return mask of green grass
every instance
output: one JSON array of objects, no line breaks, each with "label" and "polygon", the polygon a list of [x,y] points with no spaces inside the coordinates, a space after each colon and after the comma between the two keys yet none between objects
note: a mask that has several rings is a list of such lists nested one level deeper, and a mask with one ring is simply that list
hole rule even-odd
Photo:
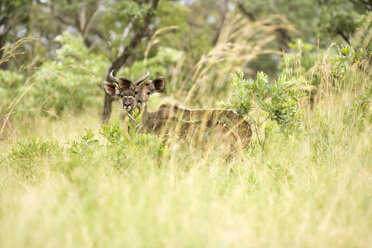
[{"label": "green grass", "polygon": [[368,119],[362,119],[350,112],[351,106],[347,99],[339,96],[318,103],[314,110],[308,110],[303,119],[305,127],[302,132],[289,136],[274,132],[270,133],[264,153],[254,144],[242,155],[235,155],[226,159],[218,150],[201,149],[176,142],[164,148],[160,139],[150,135],[127,136],[107,141],[109,131],[103,132],[98,121],[98,115],[66,116],[59,120],[42,119],[24,120],[18,123],[19,131],[18,143],[9,138],[0,144],[0,247],[368,247],[372,245],[372,128]]}]

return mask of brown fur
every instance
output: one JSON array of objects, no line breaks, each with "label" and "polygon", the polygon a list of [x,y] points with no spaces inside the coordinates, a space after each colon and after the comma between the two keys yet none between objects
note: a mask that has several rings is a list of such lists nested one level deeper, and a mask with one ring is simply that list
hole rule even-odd
[{"label": "brown fur", "polygon": [[207,131],[206,129],[214,128],[215,134],[218,129],[219,136],[230,137],[242,147],[247,147],[252,137],[252,131],[248,122],[234,112],[235,111],[220,109],[189,109],[180,107],[176,105],[162,104],[157,112],[147,113],[148,117],[147,124],[145,120],[145,126],[150,126],[158,123],[162,123],[166,120],[172,120],[173,123],[181,123],[180,134],[185,135],[189,128],[182,127],[183,123],[189,125],[194,125],[196,130],[202,130]]},{"label": "brown fur", "polygon": [[153,80],[149,80],[137,86],[130,83],[131,82],[122,76],[120,82],[126,82],[119,85],[119,88],[112,88],[112,85],[105,84],[105,89],[107,93],[123,96],[121,90],[132,91],[135,95],[135,100],[128,101],[131,105],[131,111],[128,113],[131,114],[134,109],[138,108],[142,114],[142,124],[145,132],[152,132],[164,137],[176,137],[192,139],[194,141],[205,143],[207,141],[213,140],[217,143],[226,146],[230,146],[230,144],[234,144],[233,146],[245,147],[249,144],[252,134],[251,128],[248,122],[231,110],[217,109],[189,109],[180,107],[176,105],[165,104],[161,105],[158,111],[152,112],[147,112],[147,106],[150,95],[156,92],[161,92],[164,88],[164,78],[157,78]]},{"label": "brown fur", "polygon": [[147,112],[147,104],[152,93],[161,91],[164,86],[164,82],[159,82],[162,78],[149,81],[140,85],[135,87],[136,100],[142,105],[137,106],[142,114],[142,124],[147,130],[159,134],[159,132],[168,133],[173,132],[176,136],[185,137],[190,136],[190,133],[199,132],[199,136],[206,136],[201,133],[207,134],[212,129],[214,129],[213,134],[217,134],[218,137],[228,138],[236,143],[241,147],[247,147],[250,141],[252,134],[251,128],[248,122],[244,120],[241,116],[237,115],[234,111],[221,109],[192,109],[182,108],[176,105],[164,104],[160,107],[158,111],[152,112]]},{"label": "brown fur", "polygon": [[132,85],[131,81],[130,81],[124,77],[120,77],[118,86],[114,83],[105,82],[104,84],[104,88],[107,94],[114,98],[119,99],[120,104],[122,109],[126,110],[128,113],[132,114],[133,109],[135,109],[137,105],[137,101],[135,98],[134,88]]}]

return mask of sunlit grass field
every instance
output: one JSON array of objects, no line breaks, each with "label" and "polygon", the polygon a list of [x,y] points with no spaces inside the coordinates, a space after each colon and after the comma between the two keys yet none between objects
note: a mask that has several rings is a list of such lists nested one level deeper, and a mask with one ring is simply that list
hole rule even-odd
[{"label": "sunlit grass field", "polygon": [[24,119],[16,123],[18,130],[18,143],[13,136],[1,140],[0,147],[0,247],[372,247],[372,128],[367,121],[351,111],[354,99],[346,92],[340,95],[330,95],[321,99],[313,109],[308,109],[302,118],[305,125],[302,131],[289,135],[274,131],[270,132],[264,151],[253,140],[251,146],[240,154],[233,154],[228,157],[220,155],[222,151],[190,146],[186,143],[174,142],[163,147],[161,139],[151,135],[129,134],[120,135],[120,122],[114,123],[104,132],[100,125],[98,108],[81,115],[66,114],[63,118],[54,120],[50,118]]},{"label": "sunlit grass field", "polygon": [[[19,1],[0,3],[0,248],[151,247],[187,248],[192,247],[286,247],[319,247],[372,248],[372,5],[367,0],[299,1],[161,1],[155,0],[127,1]],[[126,123],[116,101],[109,125],[101,125],[103,107],[111,100],[104,90],[105,80],[112,81],[110,74],[118,78],[109,88],[117,94],[133,88],[133,95],[151,95],[149,103],[142,99],[151,112],[166,104],[178,106],[179,113],[186,107],[203,114],[182,119],[177,116],[156,122],[175,132],[159,137],[138,127],[128,130],[126,124],[141,124],[140,118]],[[140,92],[128,80],[138,81],[147,71],[150,75],[148,81],[162,76],[166,83],[162,92],[155,84]],[[189,127],[191,131],[185,139],[181,133]],[[242,149],[239,139],[251,142]],[[200,109],[221,109],[205,113]],[[252,137],[236,137],[248,134],[252,131]],[[221,108],[229,109],[229,116]],[[251,125],[249,131],[241,128]]]}]

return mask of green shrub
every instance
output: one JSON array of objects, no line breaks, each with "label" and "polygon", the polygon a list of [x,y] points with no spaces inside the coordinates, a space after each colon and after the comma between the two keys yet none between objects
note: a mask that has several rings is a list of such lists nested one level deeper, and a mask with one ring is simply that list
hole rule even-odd
[{"label": "green shrub", "polygon": [[34,160],[36,158],[41,158],[57,151],[61,151],[60,147],[56,141],[41,141],[34,137],[30,141],[26,142],[19,142],[14,146],[12,147],[9,156],[8,154],[8,158],[12,161],[16,161],[21,160],[26,162],[30,162]]},{"label": "green shrub", "polygon": [[72,153],[77,154],[81,154],[81,153],[89,151],[91,152],[94,150],[91,148],[95,147],[95,145],[99,144],[99,141],[98,140],[94,138],[94,132],[93,134],[92,130],[85,130],[85,134],[82,135],[79,141],[72,141],[71,145],[69,149]]},{"label": "green shrub", "polygon": [[109,142],[104,149],[107,149],[107,153],[108,159],[112,160],[115,167],[120,168],[125,168],[132,166],[141,165],[145,161],[150,162],[147,164],[152,164],[158,158],[162,156],[164,152],[163,140],[155,135],[141,133],[139,125],[141,116],[140,115],[135,118],[136,127],[135,127],[128,121],[130,128],[129,132],[127,133],[120,127],[121,123],[117,121],[103,127],[101,135],[106,138]]},{"label": "green shrub", "polygon": [[122,123],[121,125],[120,121],[116,121],[107,125],[104,125],[102,131],[100,132],[103,137],[107,139],[110,143],[117,143],[123,141],[124,131],[121,127]]},{"label": "green shrub", "polygon": [[237,72],[233,77],[232,84],[234,88],[233,97],[226,102],[221,102],[224,107],[235,110],[239,115],[249,115],[254,107],[256,108],[265,119],[270,119],[277,122],[282,128],[292,128],[300,126],[299,115],[300,110],[299,103],[299,99],[305,96],[298,87],[304,85],[304,83],[295,79],[288,80],[284,77],[281,77],[277,80],[273,82],[269,82],[268,77],[262,72],[257,73],[257,80],[251,80],[244,79],[244,74],[241,72]]},{"label": "green shrub", "polygon": [[[9,105],[11,102],[17,95],[19,91],[20,85],[21,87],[24,82],[24,76],[21,74],[17,72],[8,70],[1,70],[0,68],[0,100],[1,98],[0,106],[0,110],[4,109],[9,107]],[[3,112],[5,111],[0,111]]]},{"label": "green shrub", "polygon": [[330,57],[331,68],[331,72],[335,82],[336,81],[339,82],[338,85],[343,86],[348,84],[353,83],[356,71],[365,75],[369,73],[370,66],[370,62],[372,58],[372,51],[368,49],[360,48],[354,48],[348,45],[338,48],[338,54]]},{"label": "green shrub", "polygon": [[44,114],[48,114],[60,116],[64,111],[69,110],[79,112],[88,106],[100,103],[98,96],[102,91],[100,87],[104,73],[107,67],[107,62],[103,56],[92,53],[88,49],[84,44],[81,36],[75,37],[66,31],[61,35],[56,37],[55,41],[62,45],[56,52],[55,59],[45,61],[32,76],[31,81],[37,82],[28,95],[27,99],[23,103],[30,109],[36,109],[40,111]]},{"label": "green shrub", "polygon": [[86,130],[84,134],[77,140],[72,141],[68,150],[72,154],[78,155],[78,160],[88,164],[99,164],[103,159],[116,168],[121,169],[127,168],[131,166],[141,166],[144,160],[149,164],[151,164],[163,155],[164,149],[163,140],[152,134],[141,134],[138,128],[128,133],[123,130],[121,121],[116,121],[104,126],[99,133],[100,137],[103,137],[107,142],[102,141],[98,138],[96,138],[92,130]]},{"label": "green shrub", "polygon": [[[314,44],[305,42],[299,39],[294,42],[289,44],[289,46],[293,52],[284,54],[281,61],[280,66],[280,74],[288,77],[292,77],[294,76],[298,77],[305,76],[308,71],[314,66],[317,61],[319,57],[319,52],[316,48]],[[316,84],[316,82],[313,83]]]},{"label": "green shrub", "polygon": [[125,136],[122,142],[115,144],[109,145],[109,156],[113,163],[116,168],[121,169],[133,166],[152,165],[163,155],[164,149],[163,140],[159,138],[155,135],[149,134],[140,134],[136,135]]},{"label": "green shrub", "polygon": [[9,88],[14,88],[19,86],[24,80],[24,76],[21,74],[17,72],[8,70],[4,70],[0,69],[0,86],[6,89]]},{"label": "green shrub", "polygon": [[183,52],[172,48],[164,47],[159,47],[156,54],[147,60],[147,64],[145,64],[145,61],[137,61],[129,68],[125,68],[118,74],[123,75],[130,76],[132,80],[136,80],[136,77],[141,77],[144,73],[144,68],[148,69],[152,78],[157,76],[161,76],[165,77],[170,74],[178,61],[179,61],[183,54]]},{"label": "green shrub", "polygon": [[366,127],[365,123],[370,126],[372,123],[372,85],[370,85],[365,88],[364,92],[360,95],[355,97],[355,99],[350,103],[346,103],[344,115],[343,120],[344,124],[349,125],[356,127],[360,132]]}]

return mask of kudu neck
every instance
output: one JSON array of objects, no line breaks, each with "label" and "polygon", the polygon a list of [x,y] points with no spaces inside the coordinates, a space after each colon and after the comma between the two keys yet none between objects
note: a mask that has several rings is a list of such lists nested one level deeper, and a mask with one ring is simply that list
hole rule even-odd
[{"label": "kudu neck", "polygon": [[146,104],[141,110],[142,116],[141,121],[143,124],[147,122],[148,120],[148,109]]}]

